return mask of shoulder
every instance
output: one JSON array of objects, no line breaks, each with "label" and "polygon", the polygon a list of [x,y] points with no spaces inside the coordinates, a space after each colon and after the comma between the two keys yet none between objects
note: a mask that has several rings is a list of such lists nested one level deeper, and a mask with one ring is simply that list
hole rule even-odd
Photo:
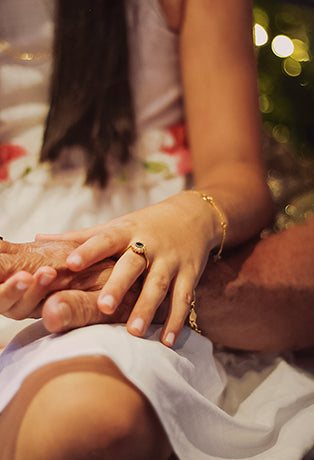
[{"label": "shoulder", "polygon": [[183,15],[183,12],[185,0],[158,0],[161,8],[163,12],[169,27],[174,30],[179,31],[181,27]]}]

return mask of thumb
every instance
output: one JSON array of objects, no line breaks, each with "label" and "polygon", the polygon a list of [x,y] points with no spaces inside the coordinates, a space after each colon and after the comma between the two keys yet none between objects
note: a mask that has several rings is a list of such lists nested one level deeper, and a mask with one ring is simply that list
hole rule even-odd
[{"label": "thumb", "polygon": [[97,298],[100,291],[88,292],[77,290],[65,290],[53,294],[43,303],[42,316],[44,325],[48,331],[52,333],[66,331],[71,329],[85,326],[91,324],[105,321],[105,315],[97,308]]}]

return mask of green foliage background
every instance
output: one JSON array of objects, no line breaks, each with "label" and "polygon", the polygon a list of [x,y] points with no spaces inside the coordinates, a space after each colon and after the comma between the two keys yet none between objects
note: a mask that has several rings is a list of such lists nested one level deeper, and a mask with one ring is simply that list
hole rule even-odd
[{"label": "green foliage background", "polygon": [[[278,141],[284,144],[302,158],[314,158],[314,27],[314,1],[301,1],[295,2],[267,0],[254,0],[254,14],[255,22],[260,23],[268,32],[268,42],[264,45],[257,48],[259,76],[259,85],[261,97],[261,108],[265,128]],[[277,57],[273,52],[271,46],[273,38],[278,35],[285,35],[292,39],[298,39],[304,42],[308,50],[309,60],[295,65],[301,66],[302,70],[299,76],[289,76],[284,70],[284,58]]]}]

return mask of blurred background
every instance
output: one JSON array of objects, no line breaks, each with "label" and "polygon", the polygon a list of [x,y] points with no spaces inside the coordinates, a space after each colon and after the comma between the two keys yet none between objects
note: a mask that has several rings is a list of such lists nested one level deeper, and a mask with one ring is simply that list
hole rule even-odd
[{"label": "blurred background", "polygon": [[265,136],[264,147],[268,173],[268,181],[277,206],[277,215],[273,230],[280,230],[303,220],[314,212],[314,0],[283,1],[265,0],[254,0],[254,38],[258,60],[260,100]]}]

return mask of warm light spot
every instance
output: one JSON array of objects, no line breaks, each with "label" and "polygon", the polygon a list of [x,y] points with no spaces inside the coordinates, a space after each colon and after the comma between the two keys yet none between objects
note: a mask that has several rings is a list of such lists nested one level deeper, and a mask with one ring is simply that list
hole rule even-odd
[{"label": "warm light spot", "polygon": [[273,136],[278,142],[283,143],[287,143],[289,140],[289,130],[286,126],[279,124],[275,126],[272,131]]},{"label": "warm light spot", "polygon": [[310,60],[309,54],[308,51],[308,46],[304,41],[297,39],[293,39],[292,41],[294,46],[294,50],[291,56],[293,59],[299,62],[306,62]]},{"label": "warm light spot", "polygon": [[288,37],[284,35],[277,35],[273,40],[271,45],[272,49],[272,50],[276,56],[281,57],[286,57],[290,56],[293,52],[294,50],[294,46],[292,40]]},{"label": "warm light spot", "polygon": [[288,75],[292,77],[296,77],[300,75],[302,71],[302,67],[300,63],[289,57],[284,60],[283,65],[284,72]]},{"label": "warm light spot", "polygon": [[268,113],[272,112],[273,108],[273,104],[269,97],[266,95],[264,94],[260,96],[259,101],[260,109],[262,113]]},{"label": "warm light spot", "polygon": [[282,181],[275,176],[272,171],[269,171],[268,173],[267,182],[272,194],[275,197],[273,198],[278,198],[281,196],[283,187],[282,185]]},{"label": "warm light spot", "polygon": [[287,204],[285,208],[285,212],[287,215],[292,217],[296,215],[297,211],[297,209],[294,205],[290,204]]},{"label": "warm light spot", "polygon": [[263,27],[259,24],[255,24],[253,30],[253,32],[254,42],[256,46],[262,46],[267,43],[268,39],[268,35],[264,27]]},{"label": "warm light spot", "polygon": [[269,19],[268,15],[263,9],[256,7],[253,8],[254,19],[254,23],[260,24],[264,29],[267,29],[269,24]]}]

